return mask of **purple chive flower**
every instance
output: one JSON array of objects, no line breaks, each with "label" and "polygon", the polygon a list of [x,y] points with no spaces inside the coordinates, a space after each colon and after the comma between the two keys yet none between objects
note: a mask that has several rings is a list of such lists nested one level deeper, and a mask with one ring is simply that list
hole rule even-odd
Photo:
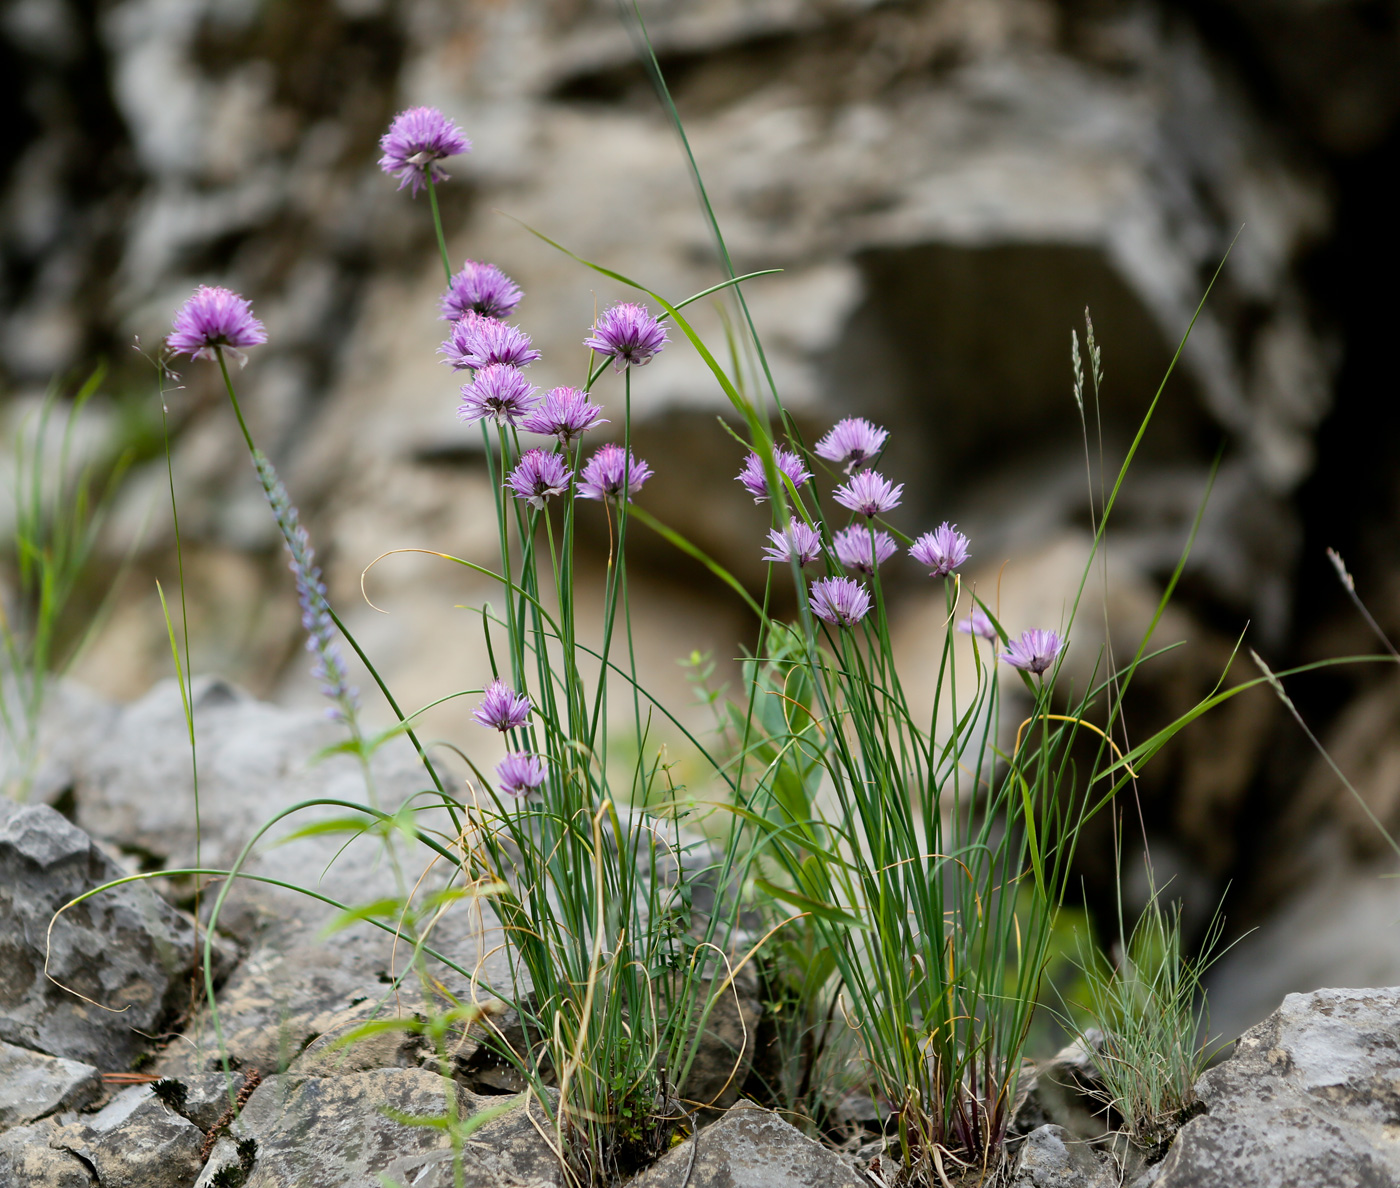
[{"label": "purple chive flower", "polygon": [[654,473],[644,460],[636,460],[630,452],[615,444],[610,443],[602,446],[583,467],[577,489],[579,497],[596,500],[618,499],[625,488],[628,502]]},{"label": "purple chive flower", "polygon": [[502,680],[497,678],[485,689],[483,700],[473,712],[473,717],[482,725],[502,732],[522,726],[527,720],[533,706],[528,696],[517,693]]},{"label": "purple chive flower", "polygon": [[956,526],[946,521],[937,528],[918,537],[909,551],[914,559],[929,568],[931,577],[945,576],[957,568],[968,559],[968,538],[956,530]]},{"label": "purple chive flower", "polygon": [[865,617],[871,607],[868,593],[860,583],[848,578],[828,578],[815,581],[811,585],[810,598],[811,610],[817,617],[830,624],[840,626],[853,626]]},{"label": "purple chive flower", "polygon": [[661,351],[668,341],[667,332],[642,304],[621,302],[606,310],[597,320],[589,337],[583,343],[600,354],[614,358],[614,370],[619,371],[630,365],[642,366]]},{"label": "purple chive flower", "polygon": [[501,792],[517,798],[524,797],[542,785],[546,774],[544,765],[539,757],[528,752],[511,752],[495,767]]},{"label": "purple chive flower", "polygon": [[974,606],[969,616],[959,621],[957,625],[957,630],[962,633],[980,637],[993,642],[997,641],[998,635],[995,627],[988,615],[980,607]]},{"label": "purple chive flower", "polygon": [[790,562],[795,556],[800,567],[812,561],[823,553],[823,546],[819,532],[802,521],[794,519],[786,530],[772,529],[769,533],[770,544],[764,547],[763,554],[764,559],[775,562]]},{"label": "purple chive flower", "polygon": [[408,109],[396,115],[379,143],[383,154],[378,163],[383,172],[399,179],[399,190],[408,184],[415,193],[429,183],[445,180],[448,175],[439,163],[442,159],[470,151],[471,145],[459,127],[436,108],[420,106]]},{"label": "purple chive flower", "polygon": [[448,287],[440,301],[442,319],[454,322],[469,313],[500,319],[509,317],[524,296],[520,287],[495,265],[468,259],[462,269],[451,277]]},{"label": "purple chive flower", "polygon": [[518,497],[537,509],[544,509],[546,497],[566,494],[571,474],[562,455],[538,448],[532,448],[523,454],[518,464],[507,478],[507,484]]},{"label": "purple chive flower", "polygon": [[874,471],[862,471],[834,491],[833,497],[840,505],[869,518],[899,506],[904,484],[893,484]]},{"label": "purple chive flower", "polygon": [[298,512],[268,459],[258,450],[253,451],[253,461],[276,522],[282,534],[290,557],[289,566],[294,575],[302,614],[302,625],[307,634],[306,648],[316,657],[311,673],[321,684],[321,692],[336,704],[329,712],[332,717],[353,724],[358,708],[358,692],[349,682],[347,669],[335,638],[335,631],[326,596],[326,591],[306,529],[300,525]]},{"label": "purple chive flower", "polygon": [[457,410],[459,419],[469,424],[485,419],[493,419],[498,423],[516,425],[519,418],[535,408],[537,388],[529,383],[518,369],[504,364],[489,364],[476,372],[473,381],[461,388],[462,402]]},{"label": "purple chive flower", "polygon": [[[750,453],[736,478],[754,498],[755,504],[767,501],[769,493],[763,460],[758,453]],[[806,470],[800,455],[779,445],[774,451],[774,462],[777,470],[788,477],[797,488],[812,478],[812,474]]]},{"label": "purple chive flower", "polygon": [[1001,654],[1000,658],[1012,666],[1039,676],[1051,667],[1063,646],[1063,642],[1054,630],[1033,629],[1023,632],[1019,640],[1013,640],[1009,642],[1007,651]]},{"label": "purple chive flower", "polygon": [[576,388],[561,386],[550,390],[532,413],[519,426],[529,432],[554,436],[566,447],[584,432],[608,421],[600,416],[602,409],[589,401],[586,393]]},{"label": "purple chive flower", "polygon": [[517,328],[499,320],[469,311],[453,325],[450,336],[438,350],[455,370],[479,369],[494,363],[517,367],[527,366],[541,357],[541,352],[532,348],[530,338]]},{"label": "purple chive flower", "polygon": [[252,314],[250,302],[227,288],[200,285],[177,313],[172,324],[172,332],[166,339],[167,348],[176,353],[188,354],[195,358],[215,359],[215,348],[224,348],[241,363],[244,359],[242,348],[265,344],[267,336],[263,323]]},{"label": "purple chive flower", "polygon": [[897,544],[888,533],[861,525],[855,525],[838,532],[833,538],[833,547],[838,560],[844,566],[868,576],[873,575],[874,569],[895,553]]},{"label": "purple chive flower", "polygon": [[814,451],[818,456],[843,466],[847,475],[880,454],[889,432],[862,418],[843,418],[817,442]]}]

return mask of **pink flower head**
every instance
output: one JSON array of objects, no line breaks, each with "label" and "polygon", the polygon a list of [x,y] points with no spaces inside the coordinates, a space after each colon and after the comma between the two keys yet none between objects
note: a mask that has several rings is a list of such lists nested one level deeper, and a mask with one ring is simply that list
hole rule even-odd
[{"label": "pink flower head", "polygon": [[485,689],[483,700],[473,712],[473,717],[482,725],[502,732],[522,726],[527,720],[533,706],[528,696],[517,693],[502,680],[497,678]]},{"label": "pink flower head", "polygon": [[554,436],[566,447],[584,432],[608,421],[601,417],[601,407],[589,401],[586,393],[576,388],[561,386],[550,390],[532,413],[519,426],[529,432]]},{"label": "pink flower head", "polygon": [[538,448],[532,448],[523,454],[519,462],[507,478],[507,484],[518,497],[537,509],[544,509],[546,497],[566,494],[571,474],[562,455]]},{"label": "pink flower head", "polygon": [[1042,674],[1051,667],[1063,646],[1063,642],[1054,630],[1031,629],[1022,633],[1020,639],[1009,642],[1007,651],[1001,654],[1000,658],[1012,666],[1036,675]]},{"label": "pink flower head", "polygon": [[896,552],[896,544],[892,537],[882,530],[875,530],[863,525],[853,525],[837,533],[833,538],[833,547],[838,560],[843,566],[868,576],[873,575],[875,569]]},{"label": "pink flower head", "polygon": [[983,638],[992,642],[996,642],[998,638],[996,629],[990,618],[981,607],[975,606],[969,616],[959,621],[957,625],[958,632]]},{"label": "pink flower head", "polygon": [[613,357],[615,371],[621,371],[629,365],[641,366],[650,361],[668,342],[667,332],[642,304],[621,302],[606,310],[597,320],[589,337],[583,343],[601,355]]},{"label": "pink flower head", "polygon": [[917,538],[910,550],[911,557],[930,569],[929,576],[936,577],[946,576],[968,559],[968,538],[956,530],[956,526],[945,521],[940,527]]},{"label": "pink flower head", "polygon": [[[756,453],[750,453],[736,478],[754,498],[755,504],[769,500],[769,492],[762,457]],[[774,450],[774,462],[778,472],[787,476],[797,488],[812,478],[812,474],[807,471],[800,456],[795,452],[778,445]]]},{"label": "pink flower head", "polygon": [[461,388],[462,401],[458,409],[458,418],[469,424],[485,419],[494,419],[497,423],[516,425],[519,419],[534,408],[536,388],[527,381],[518,369],[504,364],[489,364],[476,372],[473,381]]},{"label": "pink flower head", "polygon": [[904,484],[892,484],[875,471],[861,471],[833,492],[836,502],[858,514],[870,518],[897,507],[901,499]]},{"label": "pink flower head", "polygon": [[829,624],[848,627],[860,622],[870,610],[870,599],[868,593],[860,583],[848,578],[826,578],[812,582],[810,593],[810,604],[813,614]]},{"label": "pink flower head", "polygon": [[530,338],[517,328],[499,320],[469,311],[452,326],[451,334],[438,351],[455,370],[479,369],[494,363],[517,367],[527,366],[541,357],[541,353],[532,347]]},{"label": "pink flower head", "polygon": [[494,264],[468,260],[462,269],[451,277],[447,290],[439,301],[443,320],[455,322],[468,313],[476,313],[486,317],[501,319],[509,317],[523,297],[521,288]]},{"label": "pink flower head", "polygon": [[399,179],[399,190],[410,185],[414,194],[429,183],[445,180],[448,176],[439,163],[442,159],[470,151],[471,145],[459,127],[436,108],[421,106],[408,109],[396,115],[379,143],[383,154],[378,165],[386,174]]},{"label": "pink flower head", "polygon": [[795,557],[801,567],[821,556],[823,546],[819,532],[801,520],[794,519],[785,530],[773,529],[768,532],[770,544],[764,547],[763,558],[773,562],[789,562]]},{"label": "pink flower head", "polygon": [[814,451],[818,456],[843,466],[847,475],[881,453],[889,432],[862,418],[845,418],[840,421],[817,442]]},{"label": "pink flower head", "polygon": [[546,775],[544,764],[538,756],[523,751],[508,753],[495,768],[501,792],[516,798],[524,797],[542,785]]},{"label": "pink flower head", "polygon": [[252,314],[250,302],[227,288],[200,285],[176,314],[166,344],[171,351],[197,358],[214,359],[216,348],[228,350],[239,362],[243,361],[242,348],[266,344],[267,335],[263,324]]},{"label": "pink flower head", "polygon": [[630,452],[615,444],[609,443],[600,447],[583,467],[577,489],[579,497],[594,500],[618,500],[625,491],[628,502],[654,473],[645,461],[636,459]]}]

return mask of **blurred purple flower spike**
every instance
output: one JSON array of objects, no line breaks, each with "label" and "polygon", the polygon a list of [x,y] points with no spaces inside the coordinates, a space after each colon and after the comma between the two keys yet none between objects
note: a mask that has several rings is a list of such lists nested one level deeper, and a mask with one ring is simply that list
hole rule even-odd
[{"label": "blurred purple flower spike", "polygon": [[888,436],[888,431],[874,425],[863,418],[843,418],[817,442],[814,451],[818,456],[843,466],[847,474],[879,455]]},{"label": "blurred purple flower spike", "polygon": [[425,187],[429,181],[439,182],[449,177],[439,162],[443,159],[470,151],[471,145],[459,127],[436,108],[421,106],[408,109],[396,115],[379,143],[383,154],[378,163],[383,172],[399,180],[399,190],[410,185],[413,193]]},{"label": "blurred purple flower spike", "polygon": [[1063,647],[1063,642],[1054,630],[1031,629],[1022,633],[1020,639],[1009,642],[1007,651],[1001,654],[1000,658],[1012,666],[1039,676],[1050,668]]},{"label": "blurred purple flower spike", "polygon": [[626,366],[640,366],[646,364],[668,344],[667,332],[643,305],[623,301],[607,309],[597,320],[590,335],[583,344],[600,354],[613,358],[615,370],[621,372]]},{"label": "blurred purple flower spike", "polygon": [[482,725],[502,732],[522,726],[527,721],[533,705],[528,696],[517,693],[501,679],[496,679],[485,689],[483,700],[473,712],[473,717]]},{"label": "blurred purple flower spike", "polygon": [[915,560],[929,568],[931,577],[946,576],[965,562],[969,556],[968,547],[969,541],[965,535],[957,531],[956,526],[946,521],[937,528],[918,537],[909,551]]},{"label": "blurred purple flower spike", "polygon": [[812,612],[819,618],[832,625],[850,627],[861,621],[871,608],[869,594],[861,584],[849,578],[829,578],[813,581],[810,593],[810,604]]},{"label": "blurred purple flower spike", "polygon": [[495,265],[468,259],[462,269],[451,277],[446,291],[440,301],[441,316],[445,320],[455,322],[470,312],[487,317],[502,319],[510,315],[522,299],[523,293],[519,286]]},{"label": "blurred purple flower spike", "polygon": [[166,340],[167,347],[173,352],[198,358],[215,359],[215,348],[222,348],[241,364],[247,360],[242,352],[244,348],[265,344],[267,336],[263,323],[252,314],[250,302],[226,287],[200,285],[177,313],[172,324],[172,331]]}]

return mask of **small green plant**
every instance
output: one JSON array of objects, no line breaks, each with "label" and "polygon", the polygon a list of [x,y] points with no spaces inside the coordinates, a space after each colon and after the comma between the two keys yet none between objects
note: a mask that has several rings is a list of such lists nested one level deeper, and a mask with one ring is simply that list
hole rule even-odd
[{"label": "small green plant", "polygon": [[74,444],[85,409],[104,381],[105,368],[98,367],[66,403],[57,384],[50,389],[35,414],[15,426],[9,501],[12,552],[4,566],[9,587],[0,598],[0,728],[4,735],[4,769],[0,773],[0,793],[21,801],[28,796],[39,760],[40,722],[49,681],[75,659],[101,623],[101,608],[76,630],[66,614],[89,564],[113,496],[133,457],[130,449],[119,447],[82,460]]},{"label": "small green plant", "polygon": [[1090,944],[1081,944],[1080,961],[1088,1017],[1098,1036],[1080,1033],[1104,1086],[1105,1103],[1115,1111],[1135,1143],[1150,1151],[1167,1143],[1196,1108],[1195,1083],[1218,1049],[1208,1039],[1208,1012],[1201,978],[1216,956],[1224,922],[1217,913],[1206,933],[1197,957],[1183,952],[1181,902],[1164,903],[1155,888],[1132,930],[1113,949],[1112,959]]}]

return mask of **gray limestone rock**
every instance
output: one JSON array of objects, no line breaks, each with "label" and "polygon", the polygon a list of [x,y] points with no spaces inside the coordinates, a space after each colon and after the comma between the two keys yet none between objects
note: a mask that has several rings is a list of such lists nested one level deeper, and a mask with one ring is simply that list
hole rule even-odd
[{"label": "gray limestone rock", "polygon": [[[406,1125],[392,1116],[443,1117],[447,1108],[442,1078],[422,1069],[384,1069],[302,1079],[288,1076],[269,1079],[250,1098],[235,1129],[258,1144],[247,1188],[342,1188],[347,1185],[378,1185],[380,1173],[420,1188],[452,1184],[451,1150],[446,1136],[438,1127]],[[468,1188],[493,1188],[497,1185],[557,1182],[558,1163],[522,1109],[514,1108],[471,1133],[465,1159]],[[459,1093],[459,1109],[468,1114],[512,1102]]]},{"label": "gray limestone rock", "polygon": [[215,1144],[208,1159],[194,1184],[194,1188],[215,1188],[214,1183],[216,1177],[222,1176],[226,1179],[237,1176],[233,1169],[242,1169],[242,1160],[235,1140],[227,1136],[221,1136]]},{"label": "gray limestone rock", "polygon": [[866,1188],[861,1177],[837,1155],[809,1139],[776,1114],[743,1101],[730,1109],[721,1120],[676,1148],[632,1181],[633,1188],[756,1188]]},{"label": "gray limestone rock", "polygon": [[101,1188],[188,1188],[198,1174],[204,1135],[198,1128],[156,1099],[148,1086],[127,1088],[94,1116],[59,1129],[50,1139],[50,1147],[72,1153],[95,1169]]},{"label": "gray limestone rock", "polygon": [[152,1084],[152,1092],[162,1101],[201,1130],[208,1132],[231,1107],[230,1089],[235,1100],[247,1079],[245,1072],[235,1070],[228,1078],[222,1071],[191,1075],[181,1079],[171,1079]]},{"label": "gray limestone rock", "polygon": [[1113,1162],[1084,1142],[1076,1139],[1060,1126],[1046,1125],[1033,1130],[1026,1138],[1016,1159],[1013,1188],[1117,1188],[1118,1178]]},{"label": "gray limestone rock", "polygon": [[[184,994],[195,943],[192,926],[144,883],[129,884],[83,902],[50,925],[56,911],[80,893],[125,874],[82,830],[45,805],[18,806],[0,799],[0,1039],[59,1056],[82,1060],[104,1069],[124,1069],[148,1043],[139,1032],[158,1032]],[[49,947],[48,974],[59,983],[45,976],[46,942]]]},{"label": "gray limestone rock", "polygon": [[1209,1112],[1184,1125],[1153,1182],[1159,1188],[1211,1188],[1225,1184],[1265,1188],[1381,1188],[1400,1182],[1400,988],[1358,990],[1320,990],[1310,994],[1289,994],[1275,1013],[1243,1035],[1232,1058],[1203,1075],[1196,1090]]},{"label": "gray limestone rock", "polygon": [[38,1053],[0,1041],[0,1129],[32,1122],[61,1110],[81,1107],[96,1098],[102,1090],[100,1073],[91,1065]]},{"label": "gray limestone rock", "polygon": [[50,1147],[49,1140],[58,1127],[52,1120],[46,1120],[33,1125],[18,1127],[0,1133],[0,1187],[5,1188],[98,1188],[91,1167],[72,1153]]}]

